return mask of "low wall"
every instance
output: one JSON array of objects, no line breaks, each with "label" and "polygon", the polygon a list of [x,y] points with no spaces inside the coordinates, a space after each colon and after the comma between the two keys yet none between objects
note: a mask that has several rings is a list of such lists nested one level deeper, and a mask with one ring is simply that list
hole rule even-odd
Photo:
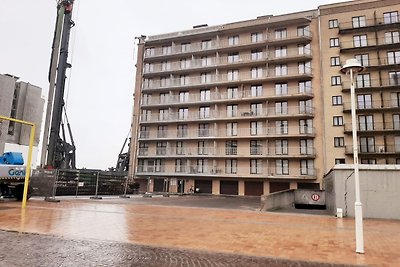
[{"label": "low wall", "polygon": [[261,211],[266,211],[273,210],[281,208],[290,207],[294,204],[295,196],[295,192],[294,188],[289,190],[283,191],[261,196]]}]

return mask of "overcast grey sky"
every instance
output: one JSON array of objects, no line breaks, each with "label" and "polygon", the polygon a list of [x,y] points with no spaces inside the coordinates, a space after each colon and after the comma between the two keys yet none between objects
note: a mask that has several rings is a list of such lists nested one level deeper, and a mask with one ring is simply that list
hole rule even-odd
[{"label": "overcast grey sky", "polygon": [[[77,148],[77,167],[106,169],[116,164],[117,157],[130,128],[135,67],[135,50],[134,37],[142,35],[152,35],[189,29],[194,25],[204,24],[215,25],[256,18],[258,16],[271,14],[276,15],[306,10],[315,9],[320,5],[344,1],[336,0],[282,0],[278,1],[256,0],[243,1],[229,0],[206,0],[198,1],[168,0],[138,1],[128,0],[90,1],[76,0],[73,15],[76,25],[72,31],[69,62],[73,65],[66,88],[67,110]],[[47,79],[56,14],[56,0],[1,0],[0,17],[0,73],[7,73],[19,76],[22,80],[43,88],[43,96],[47,98],[48,84]]]}]

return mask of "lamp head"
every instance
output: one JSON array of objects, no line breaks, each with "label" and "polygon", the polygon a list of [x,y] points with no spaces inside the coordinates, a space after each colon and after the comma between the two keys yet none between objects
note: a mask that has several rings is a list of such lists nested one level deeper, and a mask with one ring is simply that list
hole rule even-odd
[{"label": "lamp head", "polygon": [[364,69],[365,71],[365,67],[360,64],[357,60],[358,59],[347,59],[345,64],[340,70],[341,73],[346,74],[352,69],[353,71],[353,73],[358,73],[363,71]]}]

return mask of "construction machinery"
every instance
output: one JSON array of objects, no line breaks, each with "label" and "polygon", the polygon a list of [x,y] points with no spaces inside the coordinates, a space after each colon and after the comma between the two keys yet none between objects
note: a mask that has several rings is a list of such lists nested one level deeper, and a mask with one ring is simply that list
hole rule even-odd
[{"label": "construction machinery", "polygon": [[6,198],[13,197],[18,200],[22,200],[23,196],[24,184],[26,169],[24,165],[24,161],[21,153],[17,152],[5,152],[0,158],[0,196]]}]

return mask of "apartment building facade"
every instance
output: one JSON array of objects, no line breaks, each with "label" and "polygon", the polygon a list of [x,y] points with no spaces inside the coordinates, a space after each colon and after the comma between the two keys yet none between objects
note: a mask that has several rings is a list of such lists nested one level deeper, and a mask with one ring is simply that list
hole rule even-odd
[{"label": "apartment building facade", "polygon": [[[341,19],[348,21],[352,13],[341,14],[357,2],[369,8],[370,2],[376,5],[385,1],[352,1],[335,6],[327,5],[315,10],[277,16],[266,16],[251,20],[210,27],[202,26],[186,31],[140,38],[138,53],[133,130],[136,134],[132,158],[132,176],[146,184],[146,192],[186,192],[197,189],[202,193],[241,195],[261,195],[291,188],[322,189],[322,178],[338,159],[348,163],[351,157],[351,131],[346,126],[350,120],[348,100],[349,95],[345,77],[339,74],[340,65],[345,57],[351,57],[354,49],[344,46],[353,39],[352,30],[341,23]],[[340,128],[329,123],[331,117],[342,117]],[[344,39],[338,42],[338,47],[328,45],[332,36]],[[340,96],[344,104],[332,105],[334,96]],[[385,142],[396,139],[394,128],[392,130]],[[329,28],[330,20],[338,19],[337,28]],[[331,66],[330,61],[339,56],[339,65]],[[338,86],[331,84],[332,79],[339,79]],[[335,146],[339,136],[343,146]],[[387,68],[377,67],[373,70],[377,72]],[[373,109],[378,113],[386,113],[379,109]],[[382,48],[373,48],[378,52]]]}]

